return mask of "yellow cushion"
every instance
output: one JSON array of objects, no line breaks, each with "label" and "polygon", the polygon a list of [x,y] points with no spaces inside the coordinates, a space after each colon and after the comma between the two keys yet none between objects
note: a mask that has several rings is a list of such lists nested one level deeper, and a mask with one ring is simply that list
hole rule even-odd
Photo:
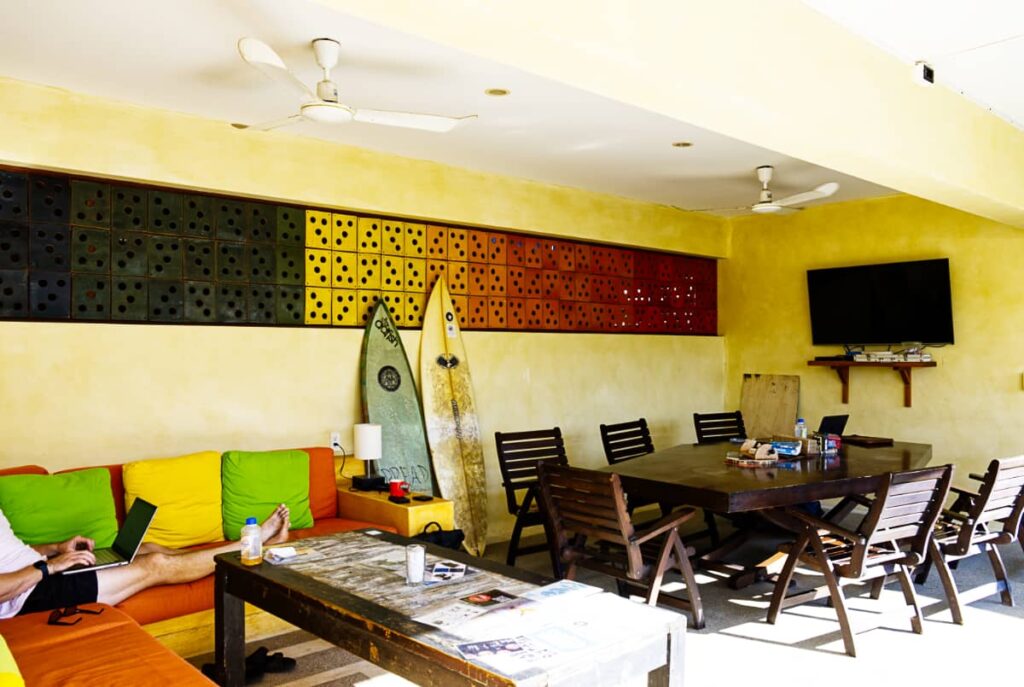
[{"label": "yellow cushion", "polygon": [[0,636],[0,687],[24,687],[25,684],[15,660],[8,647],[6,642],[2,636]]},{"label": "yellow cushion", "polygon": [[223,539],[221,493],[220,453],[207,451],[179,457],[140,461],[124,464],[123,471],[126,508],[130,508],[135,498],[141,497],[157,506],[157,511],[144,541],[174,548],[179,548]]}]

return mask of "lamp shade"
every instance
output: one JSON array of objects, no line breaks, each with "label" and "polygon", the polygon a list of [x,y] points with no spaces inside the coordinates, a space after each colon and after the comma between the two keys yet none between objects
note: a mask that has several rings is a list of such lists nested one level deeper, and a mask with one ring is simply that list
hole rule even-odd
[{"label": "lamp shade", "polygon": [[381,426],[377,424],[356,424],[354,427],[354,458],[364,461],[380,460],[382,453],[382,441]]}]

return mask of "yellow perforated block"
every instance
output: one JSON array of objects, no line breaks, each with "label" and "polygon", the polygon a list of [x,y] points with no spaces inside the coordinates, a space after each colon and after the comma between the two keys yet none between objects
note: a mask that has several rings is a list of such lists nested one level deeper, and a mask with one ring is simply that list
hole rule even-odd
[{"label": "yellow perforated block", "polygon": [[426,292],[426,278],[427,270],[426,259],[407,257],[404,262],[405,282],[405,291],[418,292]]},{"label": "yellow perforated block", "polygon": [[357,286],[362,289],[379,289],[381,286],[381,256],[368,253],[358,253],[357,274]]},{"label": "yellow perforated block", "polygon": [[395,220],[383,220],[382,225],[382,253],[390,255],[400,256],[404,254],[405,238],[405,223]]},{"label": "yellow perforated block", "polygon": [[423,322],[423,316],[427,299],[427,293],[419,293],[405,292],[403,296],[405,320],[407,326],[420,326]]},{"label": "yellow perforated block", "polygon": [[363,289],[357,290],[356,315],[358,324],[365,324],[369,319],[372,313],[373,308],[375,308],[381,297],[381,293],[379,290]]},{"label": "yellow perforated block", "polygon": [[397,326],[406,326],[405,313],[404,294],[400,292],[388,291],[382,291],[382,298],[387,306]]},{"label": "yellow perforated block", "polygon": [[381,259],[381,289],[391,291],[401,291],[404,287],[404,258],[400,256],[390,255],[383,255]]},{"label": "yellow perforated block", "polygon": [[326,287],[322,288],[316,287],[306,287],[306,302],[304,323],[312,325],[329,325],[331,320],[331,290]]},{"label": "yellow perforated block", "polygon": [[305,252],[305,282],[306,286],[321,287],[330,287],[331,279],[331,251],[327,250],[311,249],[307,248]]},{"label": "yellow perforated block", "polygon": [[325,249],[329,249],[331,244],[331,213],[312,210],[306,210],[306,219],[305,242],[306,248]]},{"label": "yellow perforated block", "polygon": [[357,229],[357,218],[353,215],[334,213],[332,215],[331,246],[333,250],[355,252],[358,246]]},{"label": "yellow perforated block", "polygon": [[331,303],[332,323],[335,326],[354,326],[359,324],[357,313],[358,292],[353,289],[332,289],[331,293],[332,299]]},{"label": "yellow perforated block", "polygon": [[356,253],[342,252],[333,251],[331,255],[332,261],[331,275],[332,273],[331,283],[333,288],[344,288],[353,289],[358,287],[357,274],[358,257]]},{"label": "yellow perforated block", "polygon": [[357,235],[358,239],[357,250],[362,253],[381,253],[381,248],[382,220],[370,217],[361,217],[358,221],[358,230]]},{"label": "yellow perforated block", "polygon": [[409,223],[405,223],[405,233],[404,254],[409,257],[418,258],[426,258],[426,242],[427,232],[425,224]]}]

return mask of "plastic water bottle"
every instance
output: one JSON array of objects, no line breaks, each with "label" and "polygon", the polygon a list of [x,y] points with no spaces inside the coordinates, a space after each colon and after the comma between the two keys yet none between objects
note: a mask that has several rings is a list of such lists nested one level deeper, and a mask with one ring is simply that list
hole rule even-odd
[{"label": "plastic water bottle", "polygon": [[806,424],[803,418],[798,418],[794,430],[794,436],[801,439],[808,439],[808,432]]},{"label": "plastic water bottle", "polygon": [[241,530],[241,560],[242,564],[251,566],[258,565],[262,562],[262,544],[261,529],[255,517],[249,517]]}]

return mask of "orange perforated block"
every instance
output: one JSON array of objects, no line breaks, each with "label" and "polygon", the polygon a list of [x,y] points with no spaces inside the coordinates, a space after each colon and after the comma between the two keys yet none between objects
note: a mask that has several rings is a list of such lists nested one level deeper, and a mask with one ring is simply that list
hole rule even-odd
[{"label": "orange perforated block", "polygon": [[606,331],[610,329],[610,317],[609,306],[601,303],[589,303],[590,314],[589,329],[592,331]]},{"label": "orange perforated block", "polygon": [[488,327],[488,299],[483,296],[470,296],[468,300],[468,327],[472,329],[483,329]]},{"label": "orange perforated block", "polygon": [[542,270],[538,269],[528,268],[525,271],[525,291],[524,295],[528,298],[541,298],[543,291],[543,279]]},{"label": "orange perforated block", "polygon": [[541,267],[548,270],[555,270],[559,269],[559,262],[560,242],[548,239],[540,239]]},{"label": "orange perforated block", "polygon": [[575,254],[575,272],[591,272],[591,248],[589,245],[581,244],[577,244],[574,246]]},{"label": "orange perforated block", "polygon": [[381,253],[382,227],[382,220],[370,217],[362,217],[358,219],[357,238],[358,242],[357,247],[358,252],[363,253]]},{"label": "orange perforated block", "polygon": [[575,274],[572,272],[559,271],[559,286],[560,300],[575,300],[575,289],[574,284]]},{"label": "orange perforated block", "polygon": [[468,294],[469,286],[468,262],[447,262],[447,283],[452,294]]},{"label": "orange perforated block", "polygon": [[382,255],[381,260],[381,280],[380,285],[383,290],[388,291],[403,291],[405,286],[404,269],[404,263],[405,259],[401,256],[395,255]]},{"label": "orange perforated block", "polygon": [[353,289],[332,289],[331,294],[332,299],[331,310],[331,314],[332,324],[336,326],[355,326],[359,324],[357,316],[357,291]]},{"label": "orange perforated block", "polygon": [[570,272],[575,271],[575,252],[573,243],[559,242],[558,255],[558,270]]},{"label": "orange perforated block", "polygon": [[468,323],[468,313],[469,311],[468,296],[462,295],[455,295],[451,295],[453,307],[457,317],[460,328],[465,328]]},{"label": "orange perforated block", "polygon": [[403,294],[405,307],[405,317],[407,326],[420,326],[423,322],[423,316],[427,298],[426,293],[416,292],[407,292]]},{"label": "orange perforated block", "polygon": [[553,331],[560,329],[559,306],[559,301],[552,299],[542,299],[542,329]]},{"label": "orange perforated block", "polygon": [[487,243],[487,263],[496,264],[504,265],[507,261],[507,237],[505,233],[489,232],[486,237]]},{"label": "orange perforated block", "polygon": [[331,245],[331,213],[312,210],[306,210],[306,217],[305,244],[306,248],[323,249],[329,249]]},{"label": "orange perforated block", "polygon": [[404,261],[404,291],[425,292],[426,288],[427,266],[427,261],[422,258],[406,257]]},{"label": "orange perforated block", "polygon": [[517,266],[522,267],[526,265],[525,248],[525,239],[519,236],[509,235],[507,242],[507,264],[510,266]]},{"label": "orange perforated block", "polygon": [[578,329],[579,321],[579,310],[580,304],[570,301],[562,301],[558,302],[559,314],[559,326],[561,330],[572,331]]},{"label": "orange perforated block", "polygon": [[491,329],[503,329],[507,327],[507,306],[506,299],[502,297],[490,297],[487,299],[488,309],[487,327]]},{"label": "orange perforated block", "polygon": [[433,260],[429,259],[426,261],[427,269],[426,267],[425,289],[426,293],[430,293],[440,276],[445,275],[447,278],[447,262],[443,260]]},{"label": "orange perforated block", "polygon": [[332,213],[331,246],[334,251],[342,251],[355,252],[358,246],[357,235],[357,218],[351,215]]},{"label": "orange perforated block", "polygon": [[397,220],[391,220],[385,219],[382,223],[382,253],[390,255],[400,256],[405,254],[405,224]]},{"label": "orange perforated block", "polygon": [[329,287],[331,282],[331,250],[309,249],[308,247],[305,252],[305,282],[306,286],[322,286]]},{"label": "orange perforated block", "polygon": [[333,288],[348,288],[352,289],[358,286],[357,272],[358,258],[357,254],[353,252],[335,252],[331,254],[332,261],[331,276],[331,284]]},{"label": "orange perforated block", "polygon": [[499,264],[492,264],[488,266],[488,294],[492,296],[504,296],[507,292],[507,267]]},{"label": "orange perforated block", "polygon": [[426,258],[427,229],[425,224],[413,223],[405,223],[405,234],[404,253],[407,257],[418,258]]},{"label": "orange perforated block", "polygon": [[485,264],[475,263],[469,263],[469,282],[468,293],[472,296],[486,296],[489,291],[488,285],[489,279],[489,266]]},{"label": "orange perforated block", "polygon": [[329,325],[331,321],[331,289],[328,287],[306,287],[305,313],[304,322],[309,325]]},{"label": "orange perforated block", "polygon": [[357,284],[360,289],[379,289],[381,285],[381,256],[370,253],[358,253],[357,278]]},{"label": "orange perforated block", "polygon": [[526,298],[513,298],[511,297],[507,299],[507,325],[509,329],[526,329]]},{"label": "orange perforated block", "polygon": [[468,253],[467,258],[470,262],[483,263],[487,263],[488,251],[488,246],[487,233],[479,230],[469,230],[467,239],[468,245]]},{"label": "orange perforated block", "polygon": [[447,238],[447,259],[453,261],[468,261],[468,229],[453,227],[448,229]]},{"label": "orange perforated block", "polygon": [[507,294],[511,297],[525,297],[527,288],[526,283],[526,268],[510,266],[507,269]]},{"label": "orange perforated block", "polygon": [[528,298],[526,301],[526,327],[529,329],[539,329],[543,328],[543,303],[541,299],[535,298]]},{"label": "orange perforated block", "polygon": [[447,259],[448,231],[447,227],[435,225],[427,225],[426,233],[427,237],[426,246],[426,255],[427,259],[442,260]]},{"label": "orange perforated block", "polygon": [[557,300],[561,298],[561,282],[560,273],[556,270],[546,269],[542,271],[542,297],[546,299],[553,299]]},{"label": "orange perforated block", "polygon": [[387,306],[396,325],[401,326],[406,326],[405,313],[405,301],[404,303],[405,294],[401,292],[387,291],[383,291],[381,297]]},{"label": "orange perforated block", "polygon": [[524,265],[529,268],[541,269],[543,262],[541,243],[540,239],[531,238],[524,240],[523,246],[524,256]]},{"label": "orange perforated block", "polygon": [[609,319],[610,327],[613,331],[622,332],[628,332],[636,330],[635,310],[633,305],[623,305],[614,305],[609,307]]},{"label": "orange perforated block", "polygon": [[381,293],[379,290],[363,289],[357,290],[357,299],[356,308],[357,320],[359,324],[366,324],[381,297]]},{"label": "orange perforated block", "polygon": [[591,300],[591,276],[584,273],[574,273],[573,280],[573,300],[584,302]]}]

